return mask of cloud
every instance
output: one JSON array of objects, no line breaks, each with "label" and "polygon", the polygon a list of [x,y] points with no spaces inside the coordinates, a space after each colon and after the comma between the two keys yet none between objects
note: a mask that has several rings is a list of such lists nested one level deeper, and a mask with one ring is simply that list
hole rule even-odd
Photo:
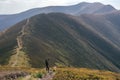
[{"label": "cloud", "polygon": [[68,1],[69,0],[0,0],[0,14],[9,13],[16,13],[27,10],[33,8],[39,7],[43,7],[53,5],[53,6],[56,5],[66,5]]}]

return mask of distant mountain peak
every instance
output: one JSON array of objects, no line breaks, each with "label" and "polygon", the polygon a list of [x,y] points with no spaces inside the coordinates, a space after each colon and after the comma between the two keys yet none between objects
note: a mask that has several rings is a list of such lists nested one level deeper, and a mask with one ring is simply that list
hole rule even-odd
[{"label": "distant mountain peak", "polygon": [[105,5],[99,2],[92,2],[94,3],[88,2],[81,2],[75,5],[80,5],[84,4],[88,5],[86,4],[94,4],[103,5]]},{"label": "distant mountain peak", "polygon": [[107,6],[109,8],[115,9],[112,5],[108,4],[109,5],[102,4],[104,3],[96,2],[91,3],[89,2],[83,2],[79,3],[73,6],[84,5],[82,6],[87,5],[96,5],[101,6],[99,5],[103,6]]},{"label": "distant mountain peak", "polygon": [[108,5],[105,6],[110,9],[115,9],[116,10],[113,6],[108,4]]},{"label": "distant mountain peak", "polygon": [[79,6],[92,5],[94,4],[99,5],[104,5],[102,3],[98,2],[91,3],[89,2],[81,2],[72,6]]}]

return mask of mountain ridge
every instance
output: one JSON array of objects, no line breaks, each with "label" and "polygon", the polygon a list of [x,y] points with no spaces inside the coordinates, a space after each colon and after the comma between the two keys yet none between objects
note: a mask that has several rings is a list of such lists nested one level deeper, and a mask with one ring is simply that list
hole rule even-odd
[{"label": "mountain ridge", "polygon": [[[38,14],[45,13],[57,12],[69,14],[78,15],[83,14],[87,14],[100,13],[100,14],[104,12],[104,13],[108,13],[115,10],[116,12],[116,9],[114,8],[107,5],[106,5],[99,3],[87,3],[84,2],[76,5],[66,6],[52,6],[40,8],[31,9],[27,11],[19,13],[20,14],[7,15],[9,16],[5,18],[5,21],[4,19],[0,19],[0,22],[3,22],[1,23],[0,24],[0,30],[3,30],[10,27],[11,26],[12,26],[19,22],[23,20],[31,17]],[[108,8],[111,8],[109,9],[103,7],[107,7],[108,6]],[[83,5],[84,4],[86,5]],[[99,7],[96,7],[97,6]]]},{"label": "mountain ridge", "polygon": [[[20,50],[23,51],[27,55],[30,61],[29,60],[29,65],[30,63],[31,67],[43,67],[44,63],[44,59],[49,58],[51,62],[51,66],[56,65],[61,65],[79,67],[84,67],[98,69],[105,69],[113,71],[119,72],[119,62],[115,62],[120,59],[118,58],[120,55],[118,54],[120,51],[117,49],[111,44],[105,40],[100,36],[93,31],[90,30],[87,25],[84,25],[83,22],[80,21],[75,18],[73,18],[75,17],[70,15],[59,13],[51,13],[47,14],[40,14],[30,18],[29,20],[29,24],[25,26],[25,32],[28,34],[25,34],[22,38],[23,44],[23,48]],[[21,35],[22,26],[26,24],[26,20],[23,21],[10,28],[4,33],[5,34],[0,36],[0,45],[5,45],[5,47],[1,46],[0,46],[3,51],[5,48],[5,52],[0,52],[3,56],[6,55],[1,53],[8,53],[6,50],[9,45],[13,46],[13,48],[7,51],[14,51],[9,53],[11,55],[13,55],[17,53],[13,50],[17,48],[17,36]],[[1,40],[4,35],[5,35],[10,38],[8,38],[3,41]],[[10,56],[8,56],[9,58],[4,58],[8,60],[7,62],[5,61],[0,62],[7,63],[9,62]],[[115,57],[111,54],[114,53],[114,55],[118,57]],[[6,41],[10,43],[6,45]],[[16,33],[16,34],[13,33],[17,32]],[[103,44],[105,45],[100,45]]]}]

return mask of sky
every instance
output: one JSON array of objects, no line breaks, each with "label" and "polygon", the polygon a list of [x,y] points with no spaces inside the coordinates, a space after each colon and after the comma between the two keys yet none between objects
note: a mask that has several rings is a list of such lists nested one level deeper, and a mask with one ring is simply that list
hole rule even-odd
[{"label": "sky", "polygon": [[13,14],[22,12],[29,9],[41,7],[50,6],[54,6],[59,5],[57,6],[68,5],[72,5],[77,4],[81,2],[100,2],[104,4],[109,4],[113,6],[117,9],[120,9],[120,0],[0,0],[0,14]]}]

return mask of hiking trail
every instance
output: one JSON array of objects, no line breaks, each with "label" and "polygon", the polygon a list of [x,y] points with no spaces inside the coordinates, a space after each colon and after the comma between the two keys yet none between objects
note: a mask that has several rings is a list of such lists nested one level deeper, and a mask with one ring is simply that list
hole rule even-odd
[{"label": "hiking trail", "polygon": [[[23,48],[23,42],[22,42],[22,39],[24,35],[25,35],[26,33],[25,33],[25,27],[29,24],[29,19],[27,19],[25,25],[23,25],[22,29],[21,29],[20,35],[17,36],[16,40],[17,40],[17,48],[16,48],[16,53],[14,55],[13,54],[11,58],[10,64],[12,67],[16,67],[16,66],[24,66],[25,63],[27,63],[26,59],[27,60],[27,55],[21,50]],[[23,59],[24,61],[22,61]],[[21,61],[22,61],[22,62]]]},{"label": "hiking trail", "polygon": [[33,76],[29,75],[27,76],[22,79],[23,80],[52,80],[55,74],[54,72],[49,72],[51,73],[48,73],[44,76],[41,78],[35,78],[37,79],[33,78],[31,77]]}]

